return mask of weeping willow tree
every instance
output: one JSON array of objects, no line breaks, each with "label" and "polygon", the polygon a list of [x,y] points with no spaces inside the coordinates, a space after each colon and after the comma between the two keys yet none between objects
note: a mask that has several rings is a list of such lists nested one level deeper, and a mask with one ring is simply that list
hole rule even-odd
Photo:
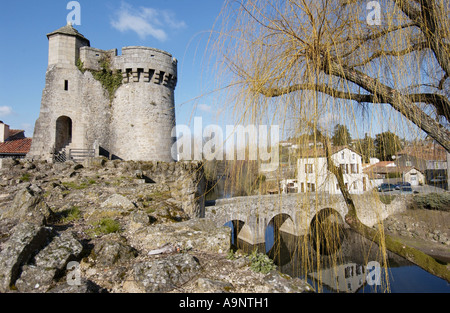
[{"label": "weeping willow tree", "polygon": [[366,226],[360,222],[353,199],[345,185],[342,169],[335,166],[331,159],[329,133],[327,118],[332,116],[340,122],[352,121],[356,127],[361,116],[366,116],[368,124],[389,121],[396,132],[415,133],[424,133],[432,138],[448,152],[450,151],[450,8],[449,1],[439,0],[387,0],[381,1],[333,0],[244,0],[240,1],[227,1],[222,14],[214,51],[219,59],[220,83],[227,86],[228,100],[235,113],[252,121],[279,123],[290,129],[292,138],[312,131],[314,148],[320,142],[324,144],[328,161],[328,172],[336,177],[338,186],[348,207],[346,221],[353,229],[390,250],[401,255],[432,273],[450,281],[450,275],[448,269],[420,251],[403,245],[375,229]]}]

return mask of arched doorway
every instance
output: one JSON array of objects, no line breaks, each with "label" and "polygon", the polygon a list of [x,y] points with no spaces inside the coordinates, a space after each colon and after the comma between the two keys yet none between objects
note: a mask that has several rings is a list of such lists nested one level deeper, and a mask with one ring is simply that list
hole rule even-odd
[{"label": "arched doorway", "polygon": [[72,142],[72,121],[69,117],[65,116],[60,116],[56,121],[56,126],[55,147],[56,151],[58,152],[60,151]]}]

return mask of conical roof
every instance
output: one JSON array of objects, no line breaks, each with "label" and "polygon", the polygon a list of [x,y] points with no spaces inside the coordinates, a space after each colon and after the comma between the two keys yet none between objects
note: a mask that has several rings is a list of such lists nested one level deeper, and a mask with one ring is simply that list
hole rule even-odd
[{"label": "conical roof", "polygon": [[59,29],[48,34],[47,35],[48,38],[50,38],[50,36],[57,34],[61,34],[78,37],[79,38],[88,42],[89,44],[89,40],[86,38],[73,27],[71,23],[68,23],[66,26],[62,27]]}]

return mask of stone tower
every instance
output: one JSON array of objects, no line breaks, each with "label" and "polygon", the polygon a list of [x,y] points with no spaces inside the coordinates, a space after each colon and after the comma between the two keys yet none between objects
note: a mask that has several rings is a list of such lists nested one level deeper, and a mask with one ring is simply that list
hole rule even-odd
[{"label": "stone tower", "polygon": [[[69,24],[47,35],[49,42],[49,56],[45,87],[43,93],[39,118],[36,122],[31,150],[27,156],[31,158],[52,160],[54,154],[79,150],[94,151],[98,154],[114,159],[145,161],[173,161],[171,150],[175,140],[172,136],[172,130],[175,124],[174,92],[177,81],[177,61],[168,52],[146,47],[122,47],[122,55],[118,55],[116,49],[106,51],[90,47],[90,41]],[[115,92],[111,95],[94,74],[102,70],[100,64],[106,60],[115,77],[120,76],[119,83]]]}]

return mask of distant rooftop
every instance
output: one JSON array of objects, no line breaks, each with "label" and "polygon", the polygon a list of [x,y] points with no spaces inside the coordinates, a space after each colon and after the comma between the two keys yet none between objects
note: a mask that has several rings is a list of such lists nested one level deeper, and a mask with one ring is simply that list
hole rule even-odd
[{"label": "distant rooftop", "polygon": [[32,139],[30,138],[23,138],[19,139],[13,140],[2,142],[4,143],[0,143],[0,154],[13,155],[19,154],[20,155],[26,154],[29,152],[31,145]]}]

